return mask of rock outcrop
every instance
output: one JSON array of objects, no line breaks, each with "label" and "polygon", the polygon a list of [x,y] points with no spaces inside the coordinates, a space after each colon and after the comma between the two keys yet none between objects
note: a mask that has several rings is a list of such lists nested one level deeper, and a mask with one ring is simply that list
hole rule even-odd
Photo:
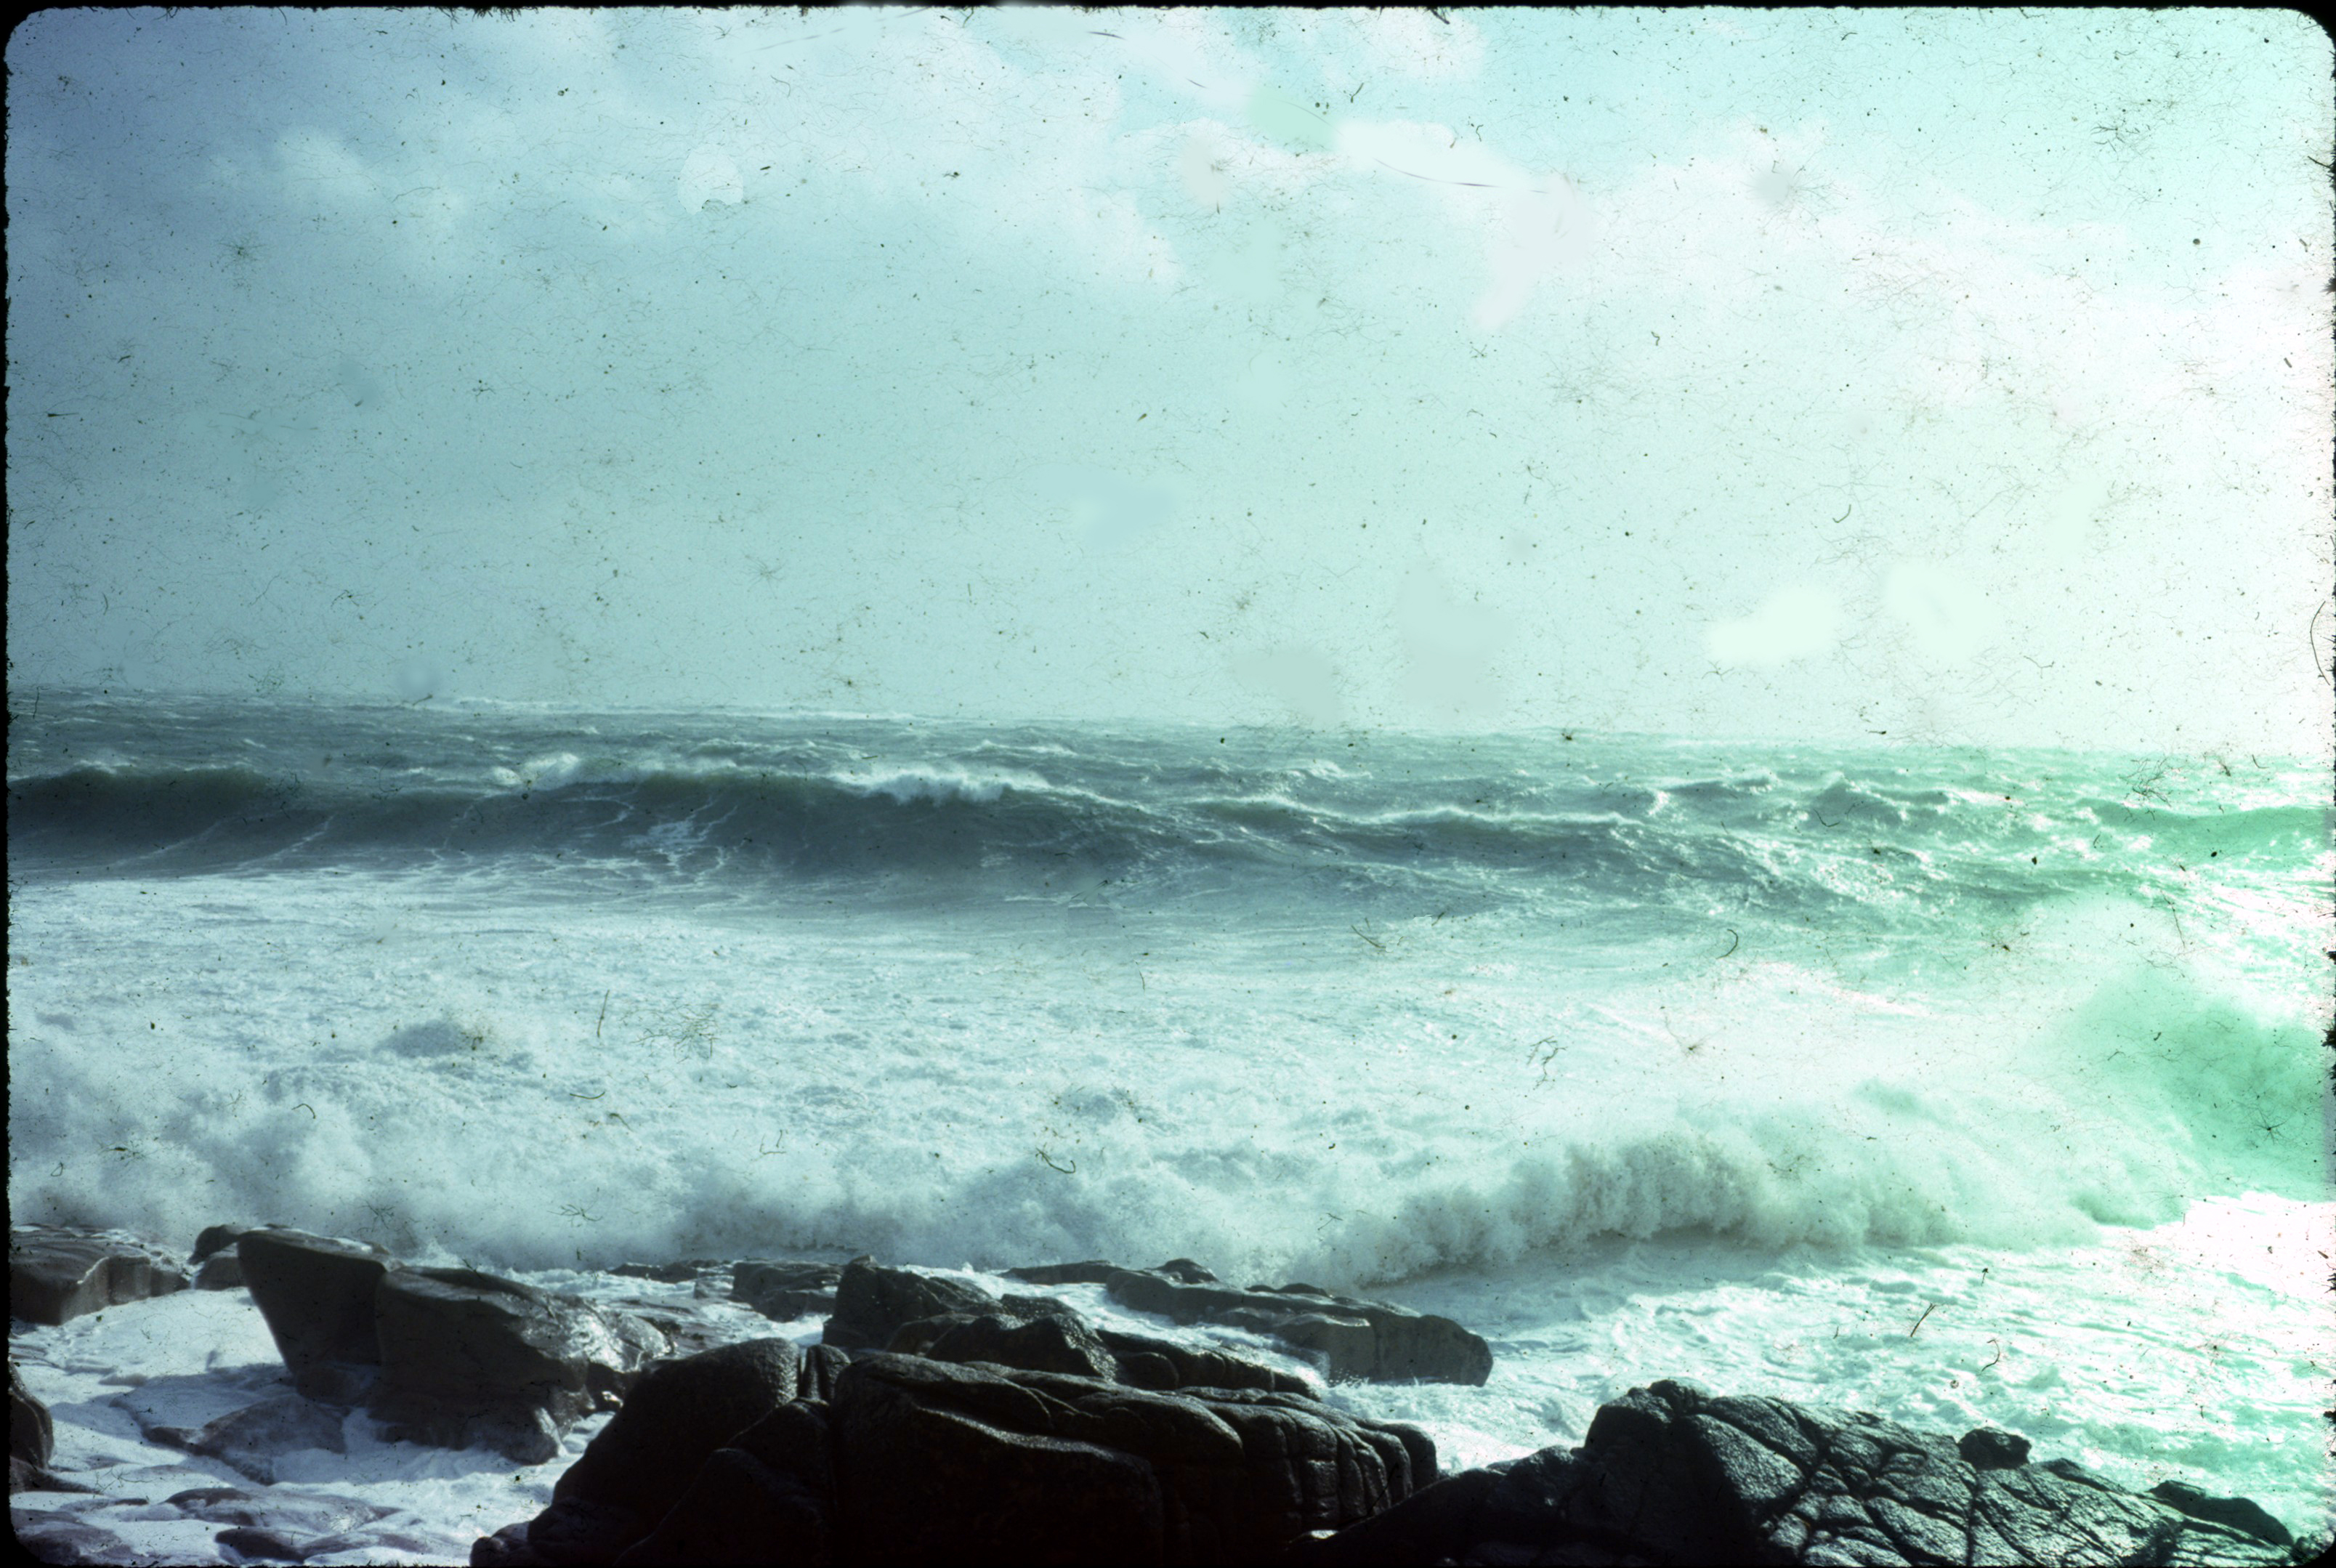
[{"label": "rock outcrop", "polygon": [[11,1319],[52,1326],[119,1304],[174,1292],[189,1286],[185,1273],[166,1251],[122,1233],[63,1226],[34,1225],[10,1229],[10,1297]]},{"label": "rock outcrop", "polygon": [[[476,1544],[474,1564],[525,1565],[764,1563],[1250,1563],[1268,1560],[1309,1533],[1360,1521],[1410,1495],[1435,1475],[1434,1445],[1415,1430],[1354,1418],[1299,1394],[1253,1389],[1191,1389],[1165,1395],[1097,1378],[889,1352],[847,1360],[831,1346],[799,1354],[786,1341],[764,1339],[662,1365],[642,1378],[625,1407],[556,1486],[551,1508]],[[1047,1319],[1065,1333],[1049,1345],[1080,1342],[1076,1319]],[[989,1316],[984,1331],[1012,1336],[1017,1326]]]},{"label": "rock outcrop", "polygon": [[1793,1563],[2287,1564],[2292,1557],[2289,1534],[2251,1502],[2205,1497],[2185,1487],[2143,1495],[2112,1486],[2068,1459],[2024,1464],[2025,1440],[1986,1428],[1957,1441],[1864,1415],[1749,1397],[1714,1398],[1690,1384],[1663,1380],[1601,1407],[1579,1449],[1549,1448],[1514,1462],[1450,1477],[1363,1524],[1298,1546],[1288,1561],[1309,1568],[1358,1568],[1367,1564]]},{"label": "rock outcrop", "polygon": [[13,1358],[9,1363],[9,1493],[39,1488],[51,1479],[45,1469],[54,1453],[54,1427],[46,1406],[29,1391]]},{"label": "rock outcrop", "polygon": [[[1494,1359],[1484,1339],[1449,1319],[1385,1303],[1342,1296],[1303,1283],[1231,1289],[1190,1260],[1178,1260],[1153,1270],[1110,1270],[1100,1281],[1112,1300],[1131,1309],[1163,1315],[1181,1324],[1212,1322],[1268,1335],[1318,1362],[1330,1380],[1424,1381],[1481,1385],[1488,1379]],[[1083,1281],[1100,1266],[1072,1264]],[[1065,1269],[1050,1271],[1070,1283]],[[1038,1283],[1034,1271],[1022,1275]]]},{"label": "rock outcrop", "polygon": [[999,1300],[983,1289],[960,1281],[880,1265],[864,1257],[854,1260],[842,1270],[836,1286],[836,1304],[823,1329],[822,1342],[845,1350],[883,1349],[904,1325],[917,1320],[957,1315],[977,1315],[998,1309]]},{"label": "rock outcrop", "polygon": [[665,1334],[647,1320],[472,1271],[404,1267],[374,1248],[294,1231],[271,1229],[246,1232],[235,1243],[247,1283],[303,1398],[333,1406],[366,1405],[392,1438],[458,1447],[483,1444],[521,1463],[539,1463],[558,1454],[560,1435],[586,1413],[613,1406],[644,1365],[671,1349]]}]

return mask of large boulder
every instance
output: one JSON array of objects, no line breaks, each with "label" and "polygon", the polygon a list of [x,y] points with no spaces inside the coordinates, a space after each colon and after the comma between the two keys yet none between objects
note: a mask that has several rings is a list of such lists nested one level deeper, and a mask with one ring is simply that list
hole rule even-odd
[{"label": "large boulder", "polygon": [[838,1382],[832,1417],[840,1561],[903,1563],[1251,1563],[1268,1560],[1309,1532],[1364,1519],[1407,1495],[1433,1468],[1433,1448],[1420,1434],[1358,1419],[1298,1396],[1252,1391],[1159,1395],[1098,1379],[884,1354],[856,1361]]},{"label": "large boulder", "polygon": [[1447,1478],[1369,1521],[1294,1548],[1289,1562],[1321,1568],[1405,1563],[1915,1563],[2288,1564],[2292,1551],[2285,1529],[2244,1500],[2132,1494],[2106,1483],[2069,1460],[2021,1464],[2008,1433],[1982,1432],[1977,1465],[1947,1436],[1920,1433],[1869,1415],[1811,1407],[1767,1398],[1714,1398],[1690,1384],[1665,1380],[1601,1407],[1579,1449],[1549,1448],[1515,1462]]},{"label": "large boulder", "polygon": [[1312,1390],[1304,1378],[1228,1352],[1183,1346],[1171,1341],[1095,1328],[1067,1304],[1051,1298],[1007,1295],[988,1313],[955,1313],[912,1320],[898,1329],[884,1349],[957,1363],[985,1362],[1021,1369],[1102,1378],[1157,1393],[1189,1388],[1255,1389],[1309,1396]]},{"label": "large boulder", "polygon": [[661,1333],[638,1320],[476,1271],[458,1269],[404,1269],[384,1273],[375,1289],[373,1310],[382,1370],[369,1404],[389,1438],[453,1447],[488,1446],[519,1463],[540,1463],[558,1455],[560,1434],[584,1415],[614,1406],[644,1364],[668,1349]]},{"label": "large boulder", "polygon": [[341,1404],[359,1403],[378,1374],[381,1359],[375,1314],[375,1291],[389,1271],[399,1265],[388,1254],[362,1243],[287,1229],[271,1228],[246,1232],[234,1243],[244,1281],[264,1318],[297,1390],[309,1398]]},{"label": "large boulder", "polygon": [[520,1463],[539,1463],[558,1454],[560,1435],[584,1415],[616,1404],[640,1368],[673,1348],[664,1332],[643,1319],[467,1269],[406,1268],[386,1254],[355,1242],[274,1228],[243,1233],[234,1244],[245,1278],[302,1397],[330,1405],[366,1404],[392,1439],[456,1447],[484,1445]]},{"label": "large boulder", "polygon": [[1488,1379],[1494,1360],[1487,1342],[1453,1320],[1381,1302],[1341,1296],[1303,1283],[1240,1290],[1224,1285],[1186,1259],[1153,1270],[1115,1270],[1102,1281],[1108,1296],[1124,1306],[1167,1317],[1179,1323],[1213,1322],[1271,1336],[1316,1361],[1332,1380],[1426,1381],[1481,1385]]},{"label": "large boulder", "polygon": [[122,1233],[75,1227],[35,1225],[10,1229],[10,1308],[13,1320],[52,1326],[113,1306],[187,1289],[189,1280],[171,1257],[155,1247]]},{"label": "large boulder", "polygon": [[963,1281],[877,1264],[865,1257],[848,1262],[837,1279],[835,1310],[824,1325],[822,1342],[844,1350],[883,1349],[903,1326],[915,1320],[961,1314],[975,1315],[998,1309],[998,1299],[988,1291]]},{"label": "large boulder", "polygon": [[820,1400],[798,1399],[779,1407],[708,1456],[681,1496],[654,1530],[614,1558],[618,1568],[694,1568],[782,1563],[799,1568],[825,1568],[836,1560],[833,1536],[834,1480],[828,1406]]},{"label": "large boulder", "polygon": [[[474,1544],[472,1562],[483,1564],[553,1564],[608,1563],[655,1528],[690,1488],[701,1468],[718,1448],[818,1383],[819,1369],[789,1340],[768,1339],[735,1344],[657,1365],[639,1378],[617,1414],[554,1485],[552,1505],[533,1521],[507,1527]],[[836,1369],[832,1359],[825,1366],[832,1385]]]}]

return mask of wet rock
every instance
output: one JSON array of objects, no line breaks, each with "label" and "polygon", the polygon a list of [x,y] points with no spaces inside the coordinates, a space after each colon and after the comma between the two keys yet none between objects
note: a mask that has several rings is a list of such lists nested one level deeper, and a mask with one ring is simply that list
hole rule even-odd
[{"label": "wet rock", "polygon": [[977,1315],[998,1308],[998,1297],[965,1282],[881,1265],[862,1257],[846,1264],[838,1278],[836,1308],[823,1328],[823,1342],[845,1350],[882,1349],[903,1325],[920,1320],[959,1314]]},{"label": "wet rock", "polygon": [[[608,1563],[660,1525],[714,1452],[796,1397],[807,1381],[816,1386],[818,1373],[791,1341],[771,1339],[736,1344],[656,1366],[639,1378],[617,1415],[554,1485],[552,1505],[532,1521],[506,1527],[473,1544],[472,1563],[505,1565]],[[832,1378],[842,1354],[831,1350],[825,1365]]]},{"label": "wet rock", "polygon": [[1155,1270],[1116,1270],[1103,1281],[1107,1295],[1124,1306],[1165,1316],[1180,1323],[1215,1322],[1274,1337],[1317,1361],[1332,1380],[1429,1381],[1482,1385],[1489,1377],[1493,1358],[1484,1340],[1452,1320],[1388,1304],[1340,1296],[1304,1283],[1240,1290],[1223,1286],[1190,1260],[1177,1260]]},{"label": "wet rock", "polygon": [[798,1375],[796,1395],[798,1399],[827,1401],[832,1399],[835,1380],[851,1362],[850,1355],[835,1348],[821,1344],[801,1350],[802,1365]]},{"label": "wet rock", "polygon": [[[2285,1563],[2291,1557],[2282,1538],[2224,1522],[2253,1518],[2233,1507],[2214,1517],[2109,1485],[2066,1460],[1978,1467],[1946,1436],[1919,1433],[1874,1417],[1761,1398],[1714,1398],[1689,1384],[1662,1381],[1601,1407],[1580,1449],[1550,1448],[1510,1464],[1447,1478],[1371,1520],[1293,1549],[1292,1564],[1627,1563],[1659,1565],[1708,1563]],[[1994,1460],[2012,1446],[1990,1441],[1981,1451]]]},{"label": "wet rock", "polygon": [[727,1267],[724,1261],[717,1260],[693,1260],[657,1264],[627,1263],[618,1265],[608,1271],[618,1276],[644,1279],[667,1283],[677,1283],[696,1281],[709,1273],[716,1272]]},{"label": "wet rock", "polygon": [[235,1247],[244,1234],[248,1234],[250,1228],[216,1223],[200,1232],[190,1258],[195,1267],[194,1288],[204,1290],[225,1290],[241,1287],[244,1283],[240,1259]]},{"label": "wet rock", "polygon": [[837,1265],[780,1261],[746,1261],[736,1263],[732,1275],[732,1298],[779,1322],[811,1315],[834,1312],[838,1306],[837,1289],[843,1271]]},{"label": "wet rock", "polygon": [[906,1325],[887,1349],[896,1351],[913,1350],[939,1360],[953,1362],[988,1362],[1013,1368],[1113,1380],[1117,1377],[1116,1358],[1093,1329],[1078,1319],[1066,1313],[1039,1316],[1026,1321],[992,1314],[925,1321],[943,1325],[939,1333],[925,1337],[915,1330],[926,1325]]},{"label": "wet rock", "polygon": [[781,1563],[819,1568],[834,1561],[834,1487],[827,1405],[802,1399],[781,1407],[708,1456],[680,1498],[655,1529],[616,1558],[618,1568]]},{"label": "wet rock", "polygon": [[37,1562],[54,1564],[124,1563],[151,1560],[135,1552],[125,1539],[111,1531],[84,1523],[71,1514],[50,1510],[12,1509],[12,1524],[20,1548]]},{"label": "wet rock", "polygon": [[22,1461],[34,1467],[46,1466],[54,1452],[54,1425],[46,1406],[30,1392],[13,1357],[9,1360],[9,1452],[12,1462]]},{"label": "wet rock", "polygon": [[2211,1522],[2275,1545],[2292,1546],[2295,1539],[2287,1527],[2250,1498],[2214,1496],[2189,1484],[2169,1479],[2152,1487],[2150,1495],[2190,1517]]},{"label": "wet rock", "polygon": [[1412,1492],[1417,1455],[1433,1456],[1425,1436],[1356,1419],[1300,1397],[1254,1391],[1162,1396],[1094,1378],[937,1362],[920,1357],[884,1354],[856,1361],[839,1380],[833,1415],[839,1535],[855,1561],[899,1563],[1250,1563],[1268,1560],[1309,1532],[1367,1518]]},{"label": "wet rock", "polygon": [[228,1553],[227,1560],[231,1563],[301,1563],[306,1555],[304,1548],[282,1533],[262,1527],[238,1526],[219,1531],[213,1540]]},{"label": "wet rock", "polygon": [[170,1256],[153,1246],[120,1233],[63,1226],[26,1226],[10,1231],[10,1305],[12,1319],[52,1326],[116,1305],[174,1292],[188,1287],[187,1277]]},{"label": "wet rock", "polygon": [[1004,1271],[1005,1276],[1031,1284],[1046,1285],[1104,1283],[1114,1273],[1121,1271],[1122,1266],[1106,1261],[1093,1260],[1086,1261],[1022,1267]]},{"label": "wet rock", "polygon": [[375,1319],[375,1291],[397,1262],[382,1251],[357,1242],[271,1227],[245,1233],[234,1244],[245,1280],[299,1392],[309,1398],[341,1404],[359,1403],[377,1376],[381,1359]]},{"label": "wet rock", "polygon": [[356,1498],[317,1493],[273,1490],[260,1496],[233,1487],[217,1486],[185,1490],[168,1498],[165,1503],[189,1517],[219,1524],[265,1528],[304,1542],[318,1536],[345,1533],[394,1512]]},{"label": "wet rock", "polygon": [[374,1307],[381,1373],[369,1404],[390,1438],[458,1448],[484,1444],[519,1463],[540,1463],[558,1455],[560,1435],[583,1415],[615,1405],[645,1362],[667,1349],[662,1335],[645,1324],[511,1281],[462,1269],[402,1269],[384,1274],[376,1285]]},{"label": "wet rock", "polygon": [[1256,1389],[1300,1395],[1313,1392],[1304,1378],[1244,1357],[1220,1350],[1191,1347],[1166,1340],[1109,1329],[1097,1329],[1098,1337],[1114,1354],[1120,1382],[1157,1392],[1188,1388]]},{"label": "wet rock", "polygon": [[346,1454],[345,1410],[292,1394],[267,1400],[213,1420],[190,1437],[185,1445],[190,1452],[219,1459],[265,1485],[276,1482],[277,1462],[290,1453],[310,1450]]}]

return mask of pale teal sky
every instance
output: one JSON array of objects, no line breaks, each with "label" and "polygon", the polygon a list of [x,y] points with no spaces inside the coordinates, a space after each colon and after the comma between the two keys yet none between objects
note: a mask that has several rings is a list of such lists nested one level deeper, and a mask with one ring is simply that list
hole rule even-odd
[{"label": "pale teal sky", "polygon": [[8,43],[10,680],[354,694],[1420,726],[1541,725],[1790,737],[2326,750],[2330,560],[2330,41],[2304,17],[2280,12],[533,12],[500,21],[418,12],[46,11]]}]

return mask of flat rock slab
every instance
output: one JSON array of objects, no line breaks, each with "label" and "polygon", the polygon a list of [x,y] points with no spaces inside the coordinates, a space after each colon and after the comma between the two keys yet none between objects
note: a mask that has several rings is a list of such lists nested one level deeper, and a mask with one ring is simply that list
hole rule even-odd
[{"label": "flat rock slab", "polygon": [[[1155,1270],[1114,1270],[1101,1280],[1108,1296],[1124,1307],[1165,1316],[1181,1324],[1210,1321],[1268,1335],[1316,1360],[1332,1380],[1421,1381],[1481,1386],[1489,1377],[1494,1360],[1487,1342],[1453,1320],[1386,1303],[1348,1297],[1299,1283],[1237,1289],[1216,1281],[1187,1259]],[[1071,1265],[1084,1278],[1095,1264]]]},{"label": "flat rock slab", "polygon": [[176,1261],[160,1249],[122,1233],[71,1227],[29,1226],[10,1231],[10,1305],[12,1319],[51,1326],[117,1305],[187,1289],[190,1281]]},{"label": "flat rock slab", "polygon": [[1550,1448],[1510,1464],[1450,1477],[1362,1524],[1299,1546],[1290,1563],[1321,1568],[1402,1563],[1874,1564],[2286,1564],[2300,1560],[2284,1528],[2245,1500],[2128,1493],[2062,1459],[2030,1465],[2011,1459],[2025,1446],[1987,1428],[1962,1440],[1988,1462],[1975,1466],[1947,1436],[1921,1433],[1873,1416],[1750,1397],[1715,1398],[1690,1384],[1664,1380],[1601,1407],[1580,1449]]}]

